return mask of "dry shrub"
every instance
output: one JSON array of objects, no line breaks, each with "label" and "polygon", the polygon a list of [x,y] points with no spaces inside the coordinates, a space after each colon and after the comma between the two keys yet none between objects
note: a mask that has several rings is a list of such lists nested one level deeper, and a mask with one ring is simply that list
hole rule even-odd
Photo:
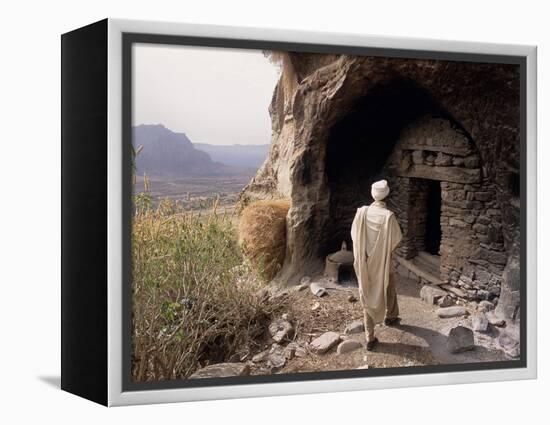
[{"label": "dry shrub", "polygon": [[239,225],[239,242],[244,254],[259,273],[267,280],[272,279],[282,266],[285,257],[286,245],[286,218],[291,202],[287,200],[263,200],[254,202],[243,209]]},{"label": "dry shrub", "polygon": [[138,209],[133,220],[132,250],[132,376],[134,381],[145,381],[180,378],[185,378],[203,365],[225,361],[233,354],[255,344],[255,340],[263,333],[274,308],[258,294],[263,284],[243,262],[231,218],[214,213],[202,214],[183,212],[176,206],[164,202],[155,209],[148,208]]}]

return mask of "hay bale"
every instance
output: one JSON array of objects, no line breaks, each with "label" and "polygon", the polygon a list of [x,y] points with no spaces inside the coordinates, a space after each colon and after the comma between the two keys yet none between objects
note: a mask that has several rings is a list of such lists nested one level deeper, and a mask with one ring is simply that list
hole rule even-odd
[{"label": "hay bale", "polygon": [[243,209],[239,224],[239,243],[244,254],[265,279],[271,280],[280,269],[284,261],[286,248],[286,218],[291,202],[287,200],[263,200],[251,203]]}]

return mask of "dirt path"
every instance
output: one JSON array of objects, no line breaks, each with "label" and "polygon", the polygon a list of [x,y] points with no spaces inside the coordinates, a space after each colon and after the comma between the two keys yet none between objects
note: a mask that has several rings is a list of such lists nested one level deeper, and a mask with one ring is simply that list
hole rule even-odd
[{"label": "dirt path", "polygon": [[[336,354],[336,348],[331,349],[328,353],[319,355],[311,353],[304,357],[293,357],[276,373],[291,373],[317,371],[355,369],[361,367],[377,368],[400,367],[435,364],[467,363],[506,360],[506,356],[495,348],[491,333],[485,334],[474,332],[476,348],[473,350],[458,354],[450,354],[446,347],[449,330],[461,324],[471,329],[471,316],[476,311],[472,306],[466,306],[471,315],[469,317],[439,319],[436,313],[438,305],[430,305],[420,299],[420,286],[409,279],[399,278],[397,287],[401,321],[399,325],[392,327],[377,324],[375,332],[380,342],[373,352],[367,352],[364,347],[345,354]],[[292,291],[288,294],[289,304],[292,308],[291,317],[296,329],[295,341],[304,346],[323,333],[329,331],[340,333],[343,338],[354,339],[364,344],[365,340],[364,332],[344,336],[344,329],[351,321],[362,320],[362,309],[359,301],[349,301],[350,295],[358,297],[358,288],[344,288],[342,289],[329,289],[328,294],[320,298],[316,297],[307,289],[300,291]],[[259,369],[255,373],[263,373]]]}]

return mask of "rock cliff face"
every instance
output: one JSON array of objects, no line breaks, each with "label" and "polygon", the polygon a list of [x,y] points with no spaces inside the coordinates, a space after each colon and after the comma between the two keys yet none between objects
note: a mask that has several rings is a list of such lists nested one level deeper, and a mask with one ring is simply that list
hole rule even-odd
[{"label": "rock cliff face", "polygon": [[281,281],[293,283],[302,276],[322,270],[325,255],[336,250],[348,235],[351,221],[358,206],[372,202],[369,184],[381,177],[391,180],[390,204],[396,210],[405,234],[400,253],[407,258],[422,248],[418,221],[424,220],[421,205],[431,183],[435,182],[441,194],[440,243],[442,278],[456,285],[466,286],[473,299],[500,298],[496,312],[513,322],[519,315],[519,244],[520,88],[519,65],[288,53],[286,65],[274,93],[270,107],[273,135],[268,159],[241,195],[244,204],[256,199],[286,197],[293,201],[287,219],[287,253],[284,266],[278,277]]}]

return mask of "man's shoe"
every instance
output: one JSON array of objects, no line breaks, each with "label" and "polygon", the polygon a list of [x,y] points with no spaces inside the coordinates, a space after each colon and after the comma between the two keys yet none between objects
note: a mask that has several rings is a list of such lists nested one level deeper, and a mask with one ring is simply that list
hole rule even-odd
[{"label": "man's shoe", "polygon": [[368,341],[366,347],[367,351],[372,351],[377,344],[378,343],[378,339],[375,337],[372,341]]},{"label": "man's shoe", "polygon": [[384,324],[387,326],[390,326],[395,325],[399,323],[401,319],[398,317],[394,317],[396,318],[387,318],[384,320]]}]

